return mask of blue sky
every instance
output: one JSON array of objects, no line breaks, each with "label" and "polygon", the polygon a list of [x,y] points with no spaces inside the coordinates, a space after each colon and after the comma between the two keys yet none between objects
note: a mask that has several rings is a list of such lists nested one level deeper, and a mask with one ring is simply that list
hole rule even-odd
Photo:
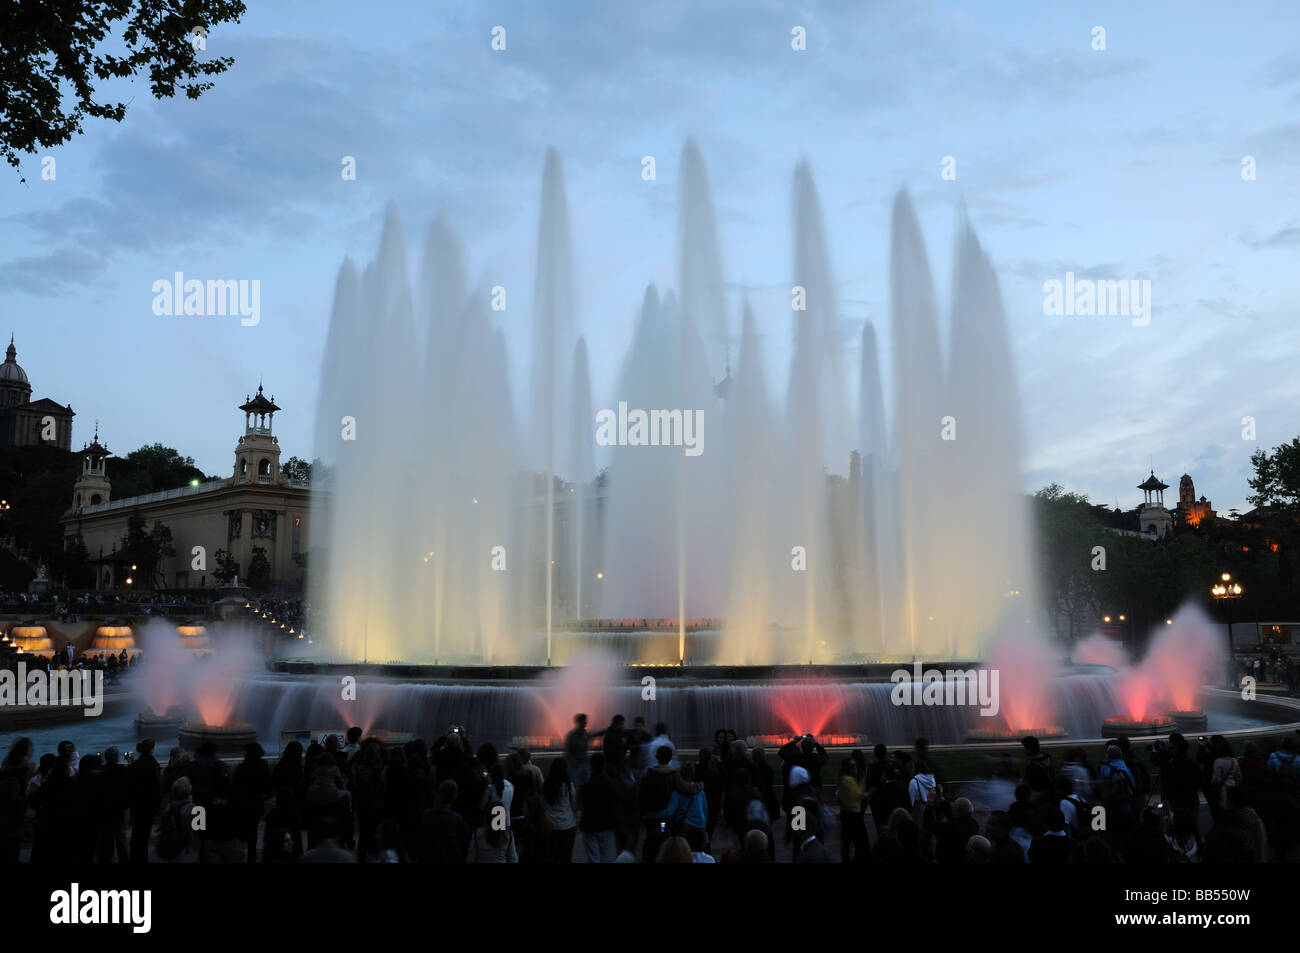
[{"label": "blue sky", "polygon": [[[396,202],[413,241],[443,209],[466,239],[472,280],[511,289],[510,307],[500,318],[522,375],[542,162],[547,145],[562,150],[574,236],[578,321],[592,356],[595,406],[606,406],[645,284],[676,285],[676,167],[687,135],[700,142],[714,191],[733,333],[738,335],[740,295],[748,294],[762,330],[770,380],[783,383],[790,360],[791,176],[799,159],[809,159],[823,206],[850,368],[864,319],[875,321],[888,381],[888,219],[894,191],[909,188],[926,234],[940,302],[946,311],[956,210],[962,201],[1000,275],[1026,419],[1026,490],[1056,480],[1101,502],[1133,506],[1149,464],[1170,484],[1186,469],[1219,509],[1243,505],[1250,452],[1300,433],[1297,305],[1300,268],[1300,6],[1280,2],[1237,8],[1205,3],[1094,4],[744,3],[391,3],[253,3],[241,24],[214,31],[207,52],[237,61],[202,100],[156,103],[138,83],[124,123],[88,122],[85,134],[55,151],[57,179],[43,182],[38,157],[25,163],[26,185],[0,172],[0,307],[36,391],[76,409],[75,444],[89,439],[96,418],[114,451],[159,439],[192,455],[205,471],[227,475],[242,419],[235,408],[262,377],[285,411],[276,419],[284,454],[308,455],[334,274],[343,257],[373,258],[386,202]],[[151,284],[179,270],[190,277],[260,279],[262,321],[250,329],[231,317],[155,317]],[[1153,321],[1143,328],[1122,317],[1045,317],[1042,282],[1076,274],[1152,281]],[[641,180],[641,156],[656,156],[658,181]],[[357,157],[357,181],[340,179],[342,156]],[[507,27],[507,51],[490,50],[494,25]],[[956,157],[957,180],[940,179],[941,157]],[[792,27],[806,27],[807,51],[790,49]],[[1244,415],[1256,418],[1258,442],[1241,440]],[[1254,155],[1258,179],[1243,182],[1240,161]],[[1106,28],[1106,51],[1092,50],[1092,27]]]}]

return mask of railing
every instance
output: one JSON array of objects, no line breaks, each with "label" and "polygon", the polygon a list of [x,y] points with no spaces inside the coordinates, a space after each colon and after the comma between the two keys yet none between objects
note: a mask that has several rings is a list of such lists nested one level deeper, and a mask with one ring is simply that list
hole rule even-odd
[{"label": "railing", "polygon": [[84,507],[79,511],[83,515],[87,515],[132,507],[144,504],[180,498],[212,491],[225,485],[225,479],[209,480],[198,486],[189,486],[114,500],[104,503]]}]

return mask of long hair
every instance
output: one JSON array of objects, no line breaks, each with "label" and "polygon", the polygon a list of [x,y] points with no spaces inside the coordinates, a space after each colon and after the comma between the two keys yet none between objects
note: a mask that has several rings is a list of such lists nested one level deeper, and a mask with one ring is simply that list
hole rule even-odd
[{"label": "long hair", "polygon": [[548,804],[553,805],[558,802],[562,788],[569,783],[570,779],[565,758],[556,758],[552,762],[543,786],[543,794]]},{"label": "long hair", "polygon": [[23,763],[29,758],[32,747],[32,741],[26,737],[20,737],[13,744],[4,759],[3,765],[5,768],[17,766]]}]

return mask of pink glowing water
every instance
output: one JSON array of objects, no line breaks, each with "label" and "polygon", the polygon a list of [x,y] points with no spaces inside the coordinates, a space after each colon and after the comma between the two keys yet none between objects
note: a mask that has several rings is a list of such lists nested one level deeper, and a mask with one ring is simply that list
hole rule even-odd
[{"label": "pink glowing water", "polygon": [[1117,690],[1124,708],[1124,714],[1132,721],[1142,721],[1157,713],[1155,704],[1156,693],[1150,671],[1143,665],[1122,671],[1117,681]]},{"label": "pink glowing water", "polygon": [[1075,662],[1080,664],[1101,665],[1121,669],[1129,664],[1128,655],[1120,643],[1100,633],[1096,633],[1079,641],[1075,646],[1072,657]]},{"label": "pink glowing water", "polygon": [[1057,723],[1051,684],[1060,662],[1047,640],[1029,630],[1016,627],[1004,629],[990,645],[986,667],[997,672],[1001,714],[1011,732],[1045,728]]},{"label": "pink glowing water", "polygon": [[260,657],[256,648],[237,633],[233,633],[215,643],[213,655],[197,660],[191,685],[194,703],[204,724],[223,727],[230,722],[239,696],[243,679],[260,665]]},{"label": "pink glowing water", "polygon": [[536,695],[542,723],[538,728],[538,734],[554,738],[563,738],[573,726],[573,715],[584,712],[588,717],[588,730],[597,730],[607,724],[614,714],[612,698],[614,687],[623,674],[614,655],[594,650],[577,652],[564,668],[546,674]]},{"label": "pink glowing water", "polygon": [[831,719],[844,707],[845,699],[839,686],[811,682],[807,683],[778,684],[774,686],[773,712],[784,721],[794,735],[811,734],[820,737]]},{"label": "pink glowing water", "polygon": [[1154,699],[1163,705],[1163,710],[1191,711],[1200,708],[1199,696],[1201,686],[1223,670],[1226,652],[1223,642],[1214,625],[1198,607],[1189,604],[1180,609],[1169,624],[1162,627],[1155,635],[1142,666],[1147,674],[1147,681]]},{"label": "pink glowing water", "polygon": [[195,666],[191,655],[185,651],[173,625],[161,619],[153,619],[141,630],[140,635],[144,655],[139,680],[145,702],[151,712],[160,716],[166,714],[170,708],[183,703],[188,697]]}]

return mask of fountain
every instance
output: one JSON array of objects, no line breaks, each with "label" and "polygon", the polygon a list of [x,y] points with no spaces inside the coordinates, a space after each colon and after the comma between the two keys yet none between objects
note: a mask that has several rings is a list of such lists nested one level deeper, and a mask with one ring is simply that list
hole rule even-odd
[{"label": "fountain", "polygon": [[[872,329],[865,327],[855,456],[846,354],[820,200],[807,162],[794,171],[793,277],[803,296],[793,313],[793,354],[784,401],[764,374],[753,310],[744,307],[733,379],[722,257],[707,172],[697,145],[686,143],[680,172],[679,287],[675,294],[648,287],[622,364],[590,369],[577,296],[564,174],[558,153],[548,152],[543,175],[527,382],[513,383],[504,334],[485,293],[470,287],[459,241],[441,216],[429,232],[412,282],[401,218],[388,209],[377,259],[362,270],[346,260],[338,274],[322,373],[332,384],[320,402],[316,441],[324,511],[314,528],[323,559],[312,576],[312,602],[322,620],[319,658],[340,662],[407,662],[494,667],[564,663],[575,631],[604,635],[590,620],[659,617],[677,622],[675,653],[662,657],[670,638],[603,638],[624,664],[652,661],[691,666],[891,662],[915,657],[978,658],[990,632],[1009,618],[1034,618],[1024,504],[1019,493],[1019,411],[996,278],[970,226],[960,224],[953,288],[953,358],[944,360],[926,250],[908,197],[894,202],[890,277],[895,395],[891,436],[886,426]],[[677,446],[596,445],[592,410],[619,406],[701,412],[705,451],[693,457]],[[722,619],[708,637],[688,639],[687,619]],[[966,533],[945,533],[947,499],[960,506]],[[387,410],[416,403],[428,409],[416,426]],[[956,440],[941,435],[941,419],[959,415]],[[356,440],[340,434],[345,417],[357,422]],[[517,413],[513,394],[527,394],[526,413]]]},{"label": "fountain", "polygon": [[119,655],[124,649],[130,657],[139,654],[139,650],[136,646],[133,630],[127,625],[114,625],[106,624],[97,627],[86,654],[91,657],[111,655]]},{"label": "fountain", "polygon": [[[720,231],[701,150],[688,141],[679,166],[677,288],[646,286],[622,357],[591,352],[578,288],[563,163],[551,149],[543,167],[530,321],[494,311],[497,292],[470,283],[461,242],[445,217],[435,217],[410,270],[405,229],[396,208],[386,210],[375,261],[339,267],[323,358],[316,432],[311,591],[313,638],[275,666],[292,678],[246,679],[234,702],[244,719],[261,727],[351,725],[435,735],[458,722],[499,743],[555,744],[581,709],[596,727],[612,713],[669,721],[682,741],[706,740],[722,725],[774,742],[790,733],[886,741],[1087,737],[1120,708],[1122,677],[1111,671],[1065,669],[1047,646],[1035,595],[1027,504],[1021,493],[1021,416],[1006,319],[990,259],[964,217],[959,219],[946,335],[917,218],[906,192],[895,196],[890,220],[889,333],[892,398],[887,405],[873,323],[846,335],[819,194],[806,161],[793,171],[790,319],[761,314],[745,299],[729,318]],[[983,719],[970,708],[899,708],[889,701],[890,668],[919,659],[985,663],[1002,674],[1000,716]],[[600,413],[623,406],[660,414],[654,439],[595,440]],[[790,361],[783,390],[764,365],[761,327],[790,333]],[[356,674],[366,691],[345,708],[334,701],[342,674]],[[680,422],[699,414],[702,453],[684,452]],[[652,706],[641,693],[646,675],[656,681]],[[850,363],[846,340],[861,340],[859,360]]]},{"label": "fountain", "polygon": [[55,652],[54,644],[45,627],[37,625],[15,625],[8,632],[7,639],[20,654],[24,653],[40,657],[52,657]]}]

